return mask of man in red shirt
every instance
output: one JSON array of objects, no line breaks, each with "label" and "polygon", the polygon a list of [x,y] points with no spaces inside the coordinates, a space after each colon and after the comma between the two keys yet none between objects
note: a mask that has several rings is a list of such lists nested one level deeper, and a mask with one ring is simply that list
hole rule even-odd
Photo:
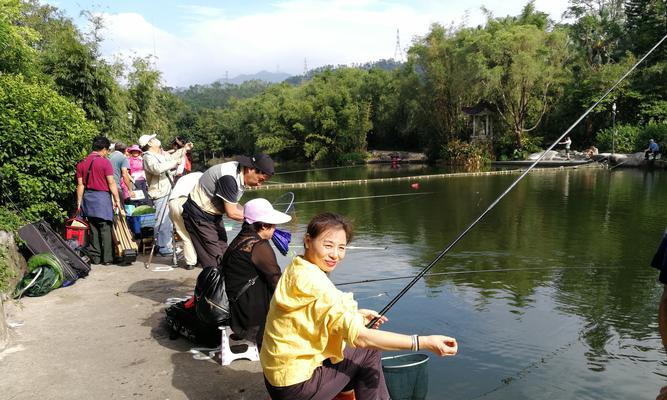
[{"label": "man in red shirt", "polygon": [[77,187],[76,191],[77,203],[77,209],[88,219],[90,230],[90,238],[85,250],[94,264],[111,264],[113,260],[112,226],[115,207],[124,217],[125,213],[121,205],[120,199],[111,164],[106,157],[109,153],[110,141],[106,137],[98,136],[93,140],[92,151],[85,159],[78,163],[76,169]]}]

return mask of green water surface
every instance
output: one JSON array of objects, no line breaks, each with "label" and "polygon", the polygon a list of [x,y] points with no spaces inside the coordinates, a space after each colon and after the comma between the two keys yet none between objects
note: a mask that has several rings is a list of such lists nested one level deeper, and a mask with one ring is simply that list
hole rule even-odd
[{"label": "green water surface", "polygon": [[[658,171],[586,169],[531,173],[431,271],[445,274],[423,278],[388,314],[390,321],[383,329],[407,333],[444,334],[458,338],[460,355],[450,358],[430,357],[428,399],[653,399],[667,382],[667,357],[660,341],[657,325],[657,309],[662,287],[656,280],[657,271],[648,266],[667,223],[667,173]],[[377,248],[370,250],[348,250],[346,258],[331,275],[336,283],[416,274],[427,264],[501,193],[519,175],[504,175],[423,180],[416,191],[405,181],[295,190],[297,219],[289,226],[294,236],[293,244],[300,245],[307,221],[321,210],[344,214],[354,222],[356,234],[351,246]],[[362,308],[381,309],[409,280],[392,280],[340,286],[342,290],[354,292]],[[260,196],[275,200],[282,192],[264,189],[247,193],[244,200]],[[371,174],[391,176],[392,171],[361,170],[359,176]],[[320,171],[317,180],[336,177]],[[358,197],[408,194],[404,196],[360,198]],[[278,257],[283,268],[289,260],[285,257]],[[350,197],[355,200],[321,201]]]}]

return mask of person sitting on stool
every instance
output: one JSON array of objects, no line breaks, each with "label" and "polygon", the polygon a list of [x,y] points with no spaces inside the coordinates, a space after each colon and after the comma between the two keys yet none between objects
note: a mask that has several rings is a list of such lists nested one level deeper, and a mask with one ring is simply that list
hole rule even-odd
[{"label": "person sitting on stool", "polygon": [[649,143],[649,147],[645,150],[645,160],[649,160],[649,155],[653,154],[653,160],[655,160],[658,153],[659,154],[660,153],[659,146],[654,140],[655,139],[650,139]]}]

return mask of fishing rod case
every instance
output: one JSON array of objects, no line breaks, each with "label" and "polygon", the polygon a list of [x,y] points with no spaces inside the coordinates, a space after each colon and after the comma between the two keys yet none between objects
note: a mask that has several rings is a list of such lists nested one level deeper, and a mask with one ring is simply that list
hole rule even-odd
[{"label": "fishing rod case", "polygon": [[138,254],[138,248],[137,244],[134,240],[126,219],[126,218],[120,215],[115,215],[112,232],[114,243],[114,247],[117,260],[116,261],[118,265],[130,265],[136,261]]},{"label": "fishing rod case", "polygon": [[25,242],[28,249],[35,255],[42,253],[52,253],[58,260],[63,268],[64,282],[74,283],[77,279],[85,277],[88,275],[91,269],[89,263],[76,253],[66,242],[62,237],[55,232],[47,222],[43,221],[39,221],[25,225],[18,230],[19,237]]}]

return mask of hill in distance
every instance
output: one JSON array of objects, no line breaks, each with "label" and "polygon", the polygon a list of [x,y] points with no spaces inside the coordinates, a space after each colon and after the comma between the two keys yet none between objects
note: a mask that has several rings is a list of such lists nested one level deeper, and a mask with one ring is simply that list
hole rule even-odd
[{"label": "hill in distance", "polygon": [[226,83],[224,78],[218,79],[217,82],[224,83],[234,84],[239,85],[246,81],[258,80],[271,83],[279,83],[292,76],[292,75],[287,73],[277,72],[260,71],[260,72],[253,74],[248,75],[246,74],[239,75],[235,77],[230,79]]}]

